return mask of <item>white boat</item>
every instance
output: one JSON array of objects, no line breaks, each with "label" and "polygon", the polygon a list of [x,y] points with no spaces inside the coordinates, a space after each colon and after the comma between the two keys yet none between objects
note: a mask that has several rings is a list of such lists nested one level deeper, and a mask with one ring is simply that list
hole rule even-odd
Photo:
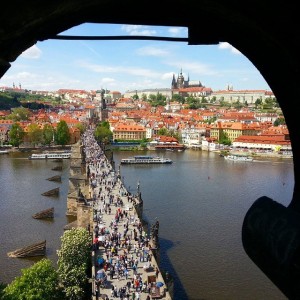
[{"label": "white boat", "polygon": [[69,159],[71,156],[71,152],[55,153],[57,152],[50,153],[50,152],[48,153],[35,153],[30,155],[29,158],[29,159],[33,160],[38,159]]},{"label": "white boat", "polygon": [[141,156],[137,156],[121,159],[121,164],[171,164],[173,161],[169,158],[159,157],[153,156],[149,156],[139,155]]},{"label": "white boat", "polygon": [[253,161],[253,158],[250,156],[243,154],[228,154],[230,155],[226,155],[223,157],[227,160],[236,161],[244,161],[249,162]]},{"label": "white boat", "polygon": [[0,150],[0,154],[9,154],[9,151],[7,150]]}]

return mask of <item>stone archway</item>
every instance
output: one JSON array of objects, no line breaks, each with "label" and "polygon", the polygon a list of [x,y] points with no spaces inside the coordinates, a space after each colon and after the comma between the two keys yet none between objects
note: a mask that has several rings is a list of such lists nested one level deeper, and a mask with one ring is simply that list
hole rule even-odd
[{"label": "stone archway", "polygon": [[[172,26],[178,26],[187,27],[189,31],[189,44],[198,45],[211,44],[226,41],[242,52],[256,67],[261,73],[275,94],[284,114],[290,134],[294,156],[294,166],[295,182],[293,198],[288,209],[280,208],[284,213],[286,222],[296,218],[300,210],[300,138],[298,131],[298,113],[296,108],[298,97],[298,82],[300,82],[299,35],[299,19],[296,14],[298,10],[293,4],[280,2],[255,0],[250,2],[231,0],[203,0],[193,1],[165,0],[163,8],[161,1],[156,0],[146,3],[135,0],[124,1],[112,0],[55,0],[39,3],[33,0],[26,0],[19,3],[9,2],[2,6],[0,12],[0,77],[5,73],[20,54],[38,41],[46,40],[72,27],[86,22]],[[298,265],[297,261],[299,252],[297,248],[289,261],[284,262],[286,265],[283,273],[278,261],[272,260],[267,267],[261,266],[271,279],[290,298],[299,298],[299,292],[293,288],[299,283],[296,278]],[[270,249],[262,242],[259,251],[273,252],[277,249]],[[295,227],[295,240],[300,240],[300,235]],[[244,229],[251,231],[255,235],[260,234],[248,226]],[[262,221],[261,216],[257,216],[258,221]],[[277,212],[272,218],[278,218]],[[254,260],[261,265],[261,260]],[[267,208],[272,210],[272,205]],[[265,235],[270,231],[266,230]],[[262,241],[267,237],[263,236]],[[298,247],[298,243],[293,246]]]}]

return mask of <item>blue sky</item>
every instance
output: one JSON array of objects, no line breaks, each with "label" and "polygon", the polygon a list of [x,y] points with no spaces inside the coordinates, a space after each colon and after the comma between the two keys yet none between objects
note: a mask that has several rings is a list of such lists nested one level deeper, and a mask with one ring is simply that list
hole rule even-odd
[{"label": "blue sky", "polygon": [[[81,40],[77,41],[59,40],[47,40],[36,44],[22,53],[0,80],[0,86],[11,86],[21,84],[22,88],[30,90],[40,90],[55,91],[59,89],[83,89],[89,91],[103,88],[113,91],[119,91],[123,93],[128,90],[137,90],[151,88],[170,88],[173,73],[177,76],[181,69],[186,79],[201,81],[202,85],[216,90],[225,89],[229,83],[235,90],[250,89],[259,89],[270,90],[269,86],[260,73],[245,56],[226,42],[215,45],[204,46],[200,45],[189,45],[185,42],[145,41],[146,40],[91,41]],[[154,36],[187,37],[187,28],[131,25],[95,24],[83,24],[60,33],[66,35],[88,35],[92,36],[117,35],[139,35]]]}]

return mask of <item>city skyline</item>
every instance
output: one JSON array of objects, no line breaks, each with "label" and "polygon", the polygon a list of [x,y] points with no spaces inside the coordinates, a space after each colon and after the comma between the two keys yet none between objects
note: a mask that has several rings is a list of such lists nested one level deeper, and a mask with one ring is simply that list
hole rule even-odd
[{"label": "city skyline", "polygon": [[[14,84],[28,90],[53,91],[60,89],[71,89],[96,90],[102,88],[123,93],[129,90],[136,90],[160,88],[170,88],[173,75],[177,76],[182,71],[185,78],[189,77],[190,81],[199,81],[205,86],[217,90],[226,89],[229,84],[235,90],[270,90],[269,86],[260,73],[254,66],[242,53],[226,42],[222,42],[218,45],[189,45],[185,42],[176,42],[137,40],[119,40],[113,41],[103,40],[99,41],[83,40],[72,41],[66,40],[56,40],[52,39],[38,43],[25,51],[18,57],[16,61],[11,63],[11,67],[0,80],[0,86],[12,87]],[[181,37],[188,38],[187,28],[177,27],[148,26],[134,25],[90,24],[82,24],[61,33],[61,35],[94,36],[109,36],[132,35]]]}]

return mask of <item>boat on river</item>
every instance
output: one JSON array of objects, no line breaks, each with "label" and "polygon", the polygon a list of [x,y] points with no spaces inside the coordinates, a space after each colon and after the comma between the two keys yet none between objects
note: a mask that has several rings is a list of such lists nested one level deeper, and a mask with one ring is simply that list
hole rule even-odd
[{"label": "boat on river", "polygon": [[169,158],[162,157],[156,156],[152,156],[138,155],[140,156],[135,156],[121,159],[121,164],[170,164],[174,162]]},{"label": "boat on river", "polygon": [[51,153],[49,152],[47,153],[35,153],[31,154],[28,158],[32,160],[43,159],[70,159],[71,157],[71,152],[64,152],[60,153],[56,152]]},{"label": "boat on river", "polygon": [[9,154],[9,151],[7,150],[0,150],[0,154]]},{"label": "boat on river", "polygon": [[248,162],[252,162],[253,161],[253,157],[249,156],[250,155],[240,154],[228,154],[223,157],[227,160],[236,161]]}]

